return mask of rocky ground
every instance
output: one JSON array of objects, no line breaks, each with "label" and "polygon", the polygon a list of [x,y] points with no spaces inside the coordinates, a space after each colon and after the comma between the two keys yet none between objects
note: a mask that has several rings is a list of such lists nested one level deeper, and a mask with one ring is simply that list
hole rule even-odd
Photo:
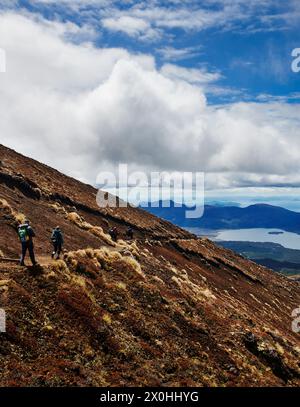
[{"label": "rocky ground", "polygon": [[[96,203],[96,190],[61,174],[52,169],[0,146],[0,246],[2,259],[0,263],[0,307],[5,309],[7,314],[7,333],[0,333],[0,386],[282,386],[300,386],[299,354],[300,356],[299,335],[292,331],[292,310],[300,306],[299,282],[290,280],[216,245],[205,239],[200,239],[141,210],[131,208],[99,209]],[[19,245],[16,235],[16,225],[25,218],[29,218],[37,234],[36,249],[41,266],[23,268],[5,259],[19,256]],[[49,239],[52,228],[59,224],[65,233],[66,251],[62,260],[52,261],[48,254],[51,250]],[[135,239],[131,241],[120,240],[115,244],[107,234],[108,227],[117,226],[122,233],[130,223],[134,229]]]}]

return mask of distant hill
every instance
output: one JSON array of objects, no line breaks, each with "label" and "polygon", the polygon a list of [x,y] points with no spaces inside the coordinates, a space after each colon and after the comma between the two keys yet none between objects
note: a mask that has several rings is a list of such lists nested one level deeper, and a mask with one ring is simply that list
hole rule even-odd
[{"label": "distant hill", "polygon": [[244,208],[233,206],[227,206],[205,205],[204,216],[199,219],[186,219],[185,212],[190,209],[186,206],[179,207],[175,207],[174,202],[171,202],[171,208],[162,207],[162,202],[160,202],[158,207],[150,207],[145,209],[151,213],[182,227],[191,227],[214,230],[227,229],[260,228],[276,228],[291,232],[300,233],[300,213],[295,212],[276,206],[265,204],[256,204]]},{"label": "distant hill", "polygon": [[279,244],[268,242],[256,242],[234,241],[219,241],[218,244],[228,249],[235,251],[243,256],[252,260],[257,263],[287,275],[300,275],[300,250],[286,248]]}]

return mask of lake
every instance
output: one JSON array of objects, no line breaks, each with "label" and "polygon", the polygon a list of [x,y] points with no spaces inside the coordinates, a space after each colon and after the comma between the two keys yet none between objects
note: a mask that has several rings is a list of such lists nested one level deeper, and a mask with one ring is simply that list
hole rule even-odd
[{"label": "lake", "polygon": [[300,250],[300,235],[290,232],[286,232],[279,229],[266,229],[262,228],[248,229],[226,230],[216,231],[199,229],[197,228],[189,228],[189,231],[199,236],[205,236],[215,241],[238,241],[261,242],[271,242],[281,244],[282,246],[287,248]]}]

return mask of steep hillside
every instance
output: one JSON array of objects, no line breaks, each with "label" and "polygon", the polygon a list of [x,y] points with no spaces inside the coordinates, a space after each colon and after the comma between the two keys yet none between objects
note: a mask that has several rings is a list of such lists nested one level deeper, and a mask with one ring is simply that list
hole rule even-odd
[{"label": "steep hillside", "polygon": [[[96,190],[37,162],[26,158],[0,145],[0,219],[1,227],[0,248],[4,257],[0,262],[0,306],[7,312],[7,333],[0,333],[0,386],[123,386],[140,385],[163,386],[298,386],[300,382],[299,357],[299,334],[293,333],[291,312],[300,305],[299,284],[274,273],[204,239],[200,239],[144,211],[132,208],[100,210],[95,201]],[[40,266],[24,268],[6,260],[19,254],[19,245],[15,230],[17,223],[25,216],[30,219],[37,235],[36,246]],[[66,252],[63,261],[52,261],[49,257],[49,236],[51,228],[59,224],[63,230],[66,240]],[[133,226],[136,240],[112,242],[106,233],[109,226],[117,225],[122,232],[129,223]]]}]

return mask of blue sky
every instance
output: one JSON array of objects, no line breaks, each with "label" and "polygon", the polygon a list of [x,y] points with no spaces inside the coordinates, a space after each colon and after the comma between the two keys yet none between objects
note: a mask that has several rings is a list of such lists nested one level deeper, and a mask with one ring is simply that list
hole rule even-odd
[{"label": "blue sky", "polygon": [[[52,20],[71,21],[79,25],[90,25],[95,31],[93,42],[99,47],[122,47],[134,52],[149,53],[155,56],[158,67],[170,60],[183,67],[204,69],[221,74],[217,85],[224,90],[222,94],[208,93],[209,103],[225,103],[234,100],[253,100],[264,101],[269,97],[284,97],[291,103],[299,102],[300,96],[296,94],[299,89],[300,78],[291,71],[291,50],[298,47],[300,42],[300,32],[298,28],[300,20],[300,7],[298,1],[278,1],[274,0],[258,1],[228,1],[224,0],[208,1],[150,1],[146,2],[132,1],[36,1],[20,0],[17,7],[26,9],[34,13],[42,14],[46,18]],[[150,27],[128,29],[131,23],[134,27],[135,20],[141,23],[146,21]],[[127,27],[118,27],[118,23],[123,16],[129,18]],[[194,21],[193,15],[198,13],[202,17],[203,23]],[[172,21],[167,20],[169,12],[173,14]]]},{"label": "blue sky", "polygon": [[[7,53],[7,74],[1,76],[2,142],[84,181],[94,183],[99,171],[115,168],[118,163],[127,163],[135,170],[151,171],[156,170],[201,171],[206,173],[207,187],[211,194],[219,194],[264,195],[297,195],[300,187],[300,114],[300,75],[291,70],[292,50],[300,47],[300,2],[296,0],[240,0],[172,1],[54,0],[0,0],[0,45]],[[60,147],[59,152],[54,149],[58,140]],[[13,101],[8,107],[7,99]]]}]

